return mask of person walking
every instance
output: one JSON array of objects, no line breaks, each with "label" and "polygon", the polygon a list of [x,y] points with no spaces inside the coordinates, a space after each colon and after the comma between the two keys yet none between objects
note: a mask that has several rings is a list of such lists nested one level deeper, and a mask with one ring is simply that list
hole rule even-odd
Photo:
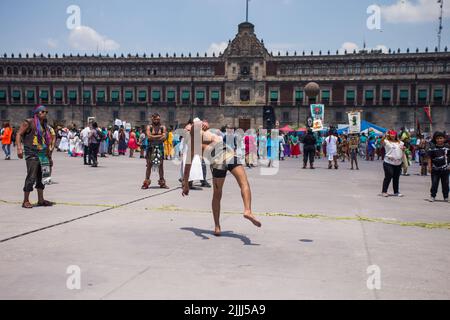
[{"label": "person walking", "polygon": [[5,160],[10,160],[11,158],[11,153],[12,133],[12,129],[9,123],[10,122],[5,122],[0,137],[2,145],[2,148],[5,154]]},{"label": "person walking", "polygon": [[392,180],[393,183],[394,196],[403,197],[399,189],[399,182],[402,169],[402,166],[404,151],[405,150],[404,143],[399,140],[395,130],[389,130],[386,137],[382,139],[382,144],[386,151],[385,159],[383,165],[385,176],[383,183],[382,190],[382,197],[389,197],[388,190],[389,186]]},{"label": "person walking", "polygon": [[429,170],[431,174],[431,179],[432,183],[431,192],[430,202],[435,202],[437,193],[438,192],[439,182],[441,182],[444,201],[449,202],[449,185],[450,163],[450,145],[446,143],[446,135],[442,132],[435,132],[429,151],[428,149],[429,166]]}]

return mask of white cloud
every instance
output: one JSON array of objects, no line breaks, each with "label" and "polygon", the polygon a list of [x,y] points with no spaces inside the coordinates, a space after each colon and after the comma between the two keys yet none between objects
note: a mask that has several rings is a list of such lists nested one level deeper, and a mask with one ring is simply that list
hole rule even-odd
[{"label": "white cloud", "polygon": [[347,53],[353,53],[353,52],[355,49],[358,53],[359,48],[360,47],[356,44],[352,42],[347,42],[343,43],[339,51],[342,54],[344,54],[346,49]]},{"label": "white cloud", "polygon": [[86,26],[81,26],[71,30],[69,37],[69,44],[73,49],[89,51],[93,51],[97,50],[104,51],[109,51],[116,50],[120,48],[120,46],[117,42],[99,34],[98,32],[91,28]]},{"label": "white cloud", "polygon": [[388,53],[388,49],[389,50],[387,46],[383,45],[377,45],[375,48],[375,50],[382,50],[383,53]]},{"label": "white cloud", "polygon": [[[399,0],[394,4],[381,7],[382,17],[387,23],[406,23],[429,22],[437,21],[440,13],[440,7],[436,0]],[[450,1],[444,1],[444,17],[450,17]]]},{"label": "white cloud", "polygon": [[228,43],[226,42],[222,42],[218,43],[212,43],[208,49],[207,52],[208,56],[212,56],[213,53],[215,53],[217,57],[221,51],[222,54],[224,52],[228,45]]},{"label": "white cloud", "polygon": [[54,49],[58,47],[58,43],[57,40],[55,40],[50,38],[46,40],[46,42],[47,46],[51,49]]},{"label": "white cloud", "polygon": [[266,48],[270,52],[271,52],[276,55],[277,55],[279,51],[283,56],[286,52],[292,52],[292,53],[297,49],[301,47],[299,44],[291,43],[269,43]]},{"label": "white cloud", "polygon": [[[351,54],[355,49],[358,53],[361,49],[358,45],[352,42],[347,42],[343,43],[339,51],[341,55],[345,53],[345,50],[347,50],[347,53]],[[388,47],[382,44],[381,44],[374,47],[373,50],[382,50],[383,53],[388,53]],[[369,51],[373,49],[371,48],[367,48],[365,49]]]}]

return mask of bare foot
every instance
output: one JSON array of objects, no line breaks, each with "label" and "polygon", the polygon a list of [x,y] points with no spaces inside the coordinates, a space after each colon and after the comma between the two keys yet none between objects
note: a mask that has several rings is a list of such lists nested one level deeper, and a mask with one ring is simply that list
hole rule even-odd
[{"label": "bare foot", "polygon": [[214,235],[217,237],[220,237],[221,235],[221,227],[219,226],[220,227],[215,227]]},{"label": "bare foot", "polygon": [[256,218],[252,213],[245,213],[244,216],[244,218],[250,220],[255,226],[260,228],[262,225]]}]

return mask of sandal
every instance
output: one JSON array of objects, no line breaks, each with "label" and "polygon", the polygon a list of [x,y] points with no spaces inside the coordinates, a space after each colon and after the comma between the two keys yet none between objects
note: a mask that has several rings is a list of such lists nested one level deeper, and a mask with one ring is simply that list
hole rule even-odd
[{"label": "sandal", "polygon": [[39,203],[35,206],[40,207],[52,207],[54,204],[55,203],[45,200],[41,203]]},{"label": "sandal", "polygon": [[32,209],[33,207],[33,205],[29,202],[25,202],[22,204],[22,208],[28,209]]}]

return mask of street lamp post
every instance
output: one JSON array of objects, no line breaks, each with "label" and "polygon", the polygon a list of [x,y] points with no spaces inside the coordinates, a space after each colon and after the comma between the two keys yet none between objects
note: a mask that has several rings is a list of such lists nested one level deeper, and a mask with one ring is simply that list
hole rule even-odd
[{"label": "street lamp post", "polygon": [[[415,98],[412,102],[412,103],[414,107],[414,126],[416,131],[418,130],[417,121],[417,105],[416,100]],[[414,88],[415,92],[417,92],[417,88],[418,76],[416,72],[415,77],[414,84]],[[417,135],[420,132],[416,132]]]},{"label": "street lamp post", "polygon": [[84,95],[84,83],[85,77],[86,76],[82,75],[81,80],[81,89],[82,87],[81,93],[82,111],[82,126],[84,127],[85,110]]},{"label": "street lamp post", "polygon": [[195,78],[191,77],[191,120],[195,119],[194,118],[194,109],[193,111],[194,105],[194,98],[195,94],[194,89],[194,79]]}]

